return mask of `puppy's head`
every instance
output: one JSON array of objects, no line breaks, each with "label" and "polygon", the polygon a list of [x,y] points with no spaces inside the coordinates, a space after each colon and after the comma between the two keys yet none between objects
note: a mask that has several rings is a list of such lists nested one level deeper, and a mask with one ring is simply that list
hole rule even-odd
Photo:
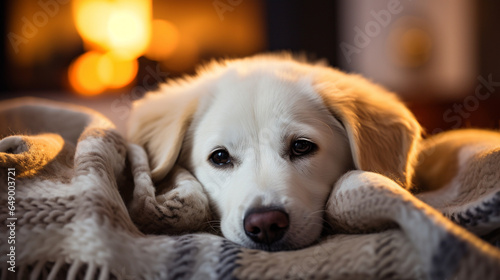
[{"label": "puppy's head", "polygon": [[151,158],[153,180],[160,180],[168,174],[174,163],[180,164],[192,172],[201,183],[221,218],[222,233],[230,240],[249,247],[276,250],[299,248],[309,244],[319,237],[323,224],[323,209],[332,187],[342,174],[353,168],[382,173],[404,184],[409,180],[415,143],[420,135],[420,128],[408,110],[392,95],[357,76],[351,76],[326,67],[298,62],[285,55],[279,56],[262,56],[238,60],[213,63],[200,71],[197,77],[165,84],[157,93],[151,93],[135,105],[128,133],[131,140],[144,146]]}]

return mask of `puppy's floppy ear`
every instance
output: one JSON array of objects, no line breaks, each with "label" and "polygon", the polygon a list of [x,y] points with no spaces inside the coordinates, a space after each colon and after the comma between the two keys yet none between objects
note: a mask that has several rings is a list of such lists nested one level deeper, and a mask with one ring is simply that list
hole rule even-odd
[{"label": "puppy's floppy ear", "polygon": [[178,157],[184,137],[192,116],[196,109],[200,92],[193,87],[186,84],[175,84],[173,85],[164,85],[156,92],[149,93],[142,99],[135,102],[129,120],[127,135],[129,140],[144,147],[150,159],[150,163],[153,181],[158,181],[164,178],[172,168]]},{"label": "puppy's floppy ear", "polygon": [[395,95],[357,75],[348,75],[333,69],[321,72],[325,73],[316,82],[316,87],[332,113],[342,122],[347,132],[353,155],[355,167],[360,170],[376,172],[395,180],[404,187],[410,188],[413,174],[413,167],[416,160],[417,150],[421,137],[421,127],[412,114],[398,99]]}]

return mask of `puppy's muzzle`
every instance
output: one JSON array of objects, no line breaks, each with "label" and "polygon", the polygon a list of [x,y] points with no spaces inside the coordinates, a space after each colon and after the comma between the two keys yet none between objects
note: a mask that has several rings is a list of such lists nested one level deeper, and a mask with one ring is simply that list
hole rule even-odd
[{"label": "puppy's muzzle", "polygon": [[287,213],[280,209],[270,208],[260,208],[256,209],[251,209],[245,216],[243,223],[244,229],[247,236],[257,243],[269,245],[282,239],[289,227],[289,218]]}]

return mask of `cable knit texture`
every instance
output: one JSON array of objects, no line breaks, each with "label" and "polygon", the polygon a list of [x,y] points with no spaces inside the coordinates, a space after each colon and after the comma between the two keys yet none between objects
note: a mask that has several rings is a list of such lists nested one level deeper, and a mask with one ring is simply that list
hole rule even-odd
[{"label": "cable knit texture", "polygon": [[[211,233],[214,219],[202,187],[188,171],[178,167],[172,179],[165,182],[166,186],[153,186],[146,152],[141,147],[127,143],[108,120],[89,109],[37,99],[22,99],[0,102],[0,185],[0,219],[3,224],[0,230],[0,279],[498,279],[500,275],[500,251],[476,235],[498,237],[500,216],[500,189],[498,177],[499,149],[479,152],[468,160],[472,177],[463,178],[457,199],[442,207],[433,208],[422,201],[432,201],[432,193],[414,196],[386,177],[370,172],[352,171],[344,175],[334,187],[326,207],[325,220],[330,224],[331,232],[309,247],[295,251],[269,252],[247,249]],[[8,271],[8,220],[11,216],[16,218],[15,236],[16,272]],[[15,203],[14,217],[8,209],[7,172],[9,168],[16,168]]]}]

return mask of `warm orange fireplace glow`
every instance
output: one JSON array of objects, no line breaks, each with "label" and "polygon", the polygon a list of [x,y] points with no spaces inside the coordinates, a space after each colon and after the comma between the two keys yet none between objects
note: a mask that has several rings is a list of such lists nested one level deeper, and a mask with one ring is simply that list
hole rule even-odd
[{"label": "warm orange fireplace glow", "polygon": [[132,60],[121,59],[120,57],[115,56],[111,51],[101,56],[98,67],[98,74],[101,80],[105,83],[108,88],[120,88],[125,86],[131,82],[137,74],[138,68],[138,63],[136,59]]},{"label": "warm orange fireplace glow", "polygon": [[100,93],[107,89],[121,88],[129,84],[133,80],[137,73],[138,65],[137,60],[124,60],[116,56],[110,52],[104,54],[97,51],[89,51],[77,58],[71,65],[69,69],[69,80],[74,90],[83,95],[95,95]]},{"label": "warm orange fireplace glow", "polygon": [[118,0],[114,1],[102,0],[75,0],[73,4],[73,12],[75,24],[78,32],[83,39],[86,47],[90,51],[77,58],[72,64],[69,71],[69,79],[72,86],[77,92],[87,95],[93,95],[98,94],[109,88],[121,88],[132,82],[137,72],[137,58],[145,53],[149,45],[151,34],[151,0]]},{"label": "warm orange fireplace glow", "polygon": [[149,47],[145,54],[146,57],[153,60],[159,61],[163,60],[167,58],[175,51],[179,44],[179,30],[174,24],[169,21],[159,19],[155,19],[152,23],[152,35]]},{"label": "warm orange fireplace glow", "polygon": [[223,14],[211,1],[200,0],[186,1],[154,1],[154,17],[153,13],[153,0],[73,0],[72,5],[73,22],[79,35],[83,41],[86,52],[72,62],[68,72],[70,84],[75,91],[84,95],[96,95],[111,89],[119,89],[131,84],[138,74],[138,58],[142,56],[150,60],[158,62],[166,72],[181,73],[189,71],[205,56],[212,56],[228,54],[242,56],[254,53],[264,48],[264,31],[261,6],[258,1],[233,2],[234,6]]},{"label": "warm orange fireplace glow", "polygon": [[101,56],[101,54],[95,51],[87,52],[76,59],[71,65],[68,72],[69,74],[69,80],[71,84],[75,91],[84,95],[95,95],[100,93],[105,90],[106,87],[99,77],[98,72],[98,67]]}]

